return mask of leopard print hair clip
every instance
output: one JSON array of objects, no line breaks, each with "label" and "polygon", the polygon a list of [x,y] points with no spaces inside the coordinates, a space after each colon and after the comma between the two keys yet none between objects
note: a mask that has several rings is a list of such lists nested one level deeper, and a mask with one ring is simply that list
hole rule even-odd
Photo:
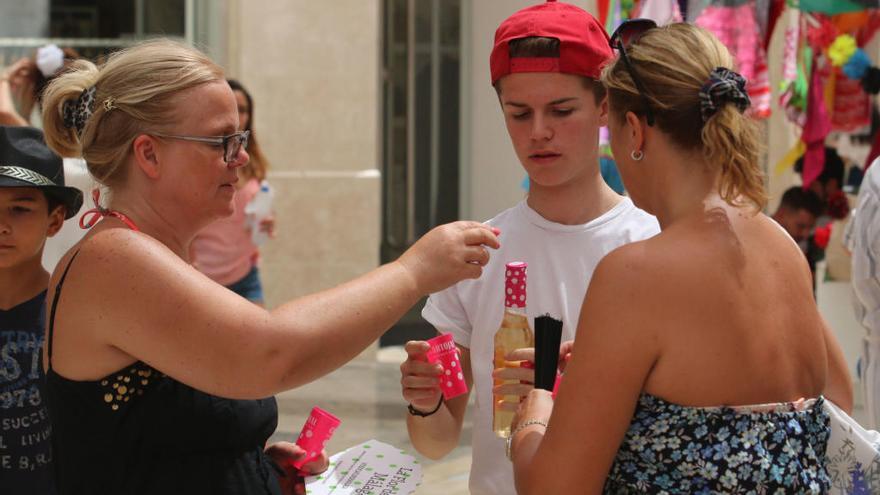
[{"label": "leopard print hair clip", "polygon": [[94,111],[95,107],[95,101],[96,87],[92,86],[81,93],[76,99],[65,101],[63,107],[63,119],[65,127],[75,129],[77,134],[81,134],[88,119]]},{"label": "leopard print hair clip", "polygon": [[[68,100],[64,102],[63,109],[63,120],[65,127],[75,129],[78,135],[81,135],[86,123],[94,112],[96,107],[95,95],[97,87],[93,86],[83,91],[75,100]],[[104,109],[108,112],[116,108],[114,98],[109,97],[104,100],[103,105]]]}]

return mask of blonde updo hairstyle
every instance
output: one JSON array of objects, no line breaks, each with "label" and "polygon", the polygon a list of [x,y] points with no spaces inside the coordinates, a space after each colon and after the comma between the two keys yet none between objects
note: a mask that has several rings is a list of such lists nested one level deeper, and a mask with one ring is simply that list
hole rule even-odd
[{"label": "blonde updo hairstyle", "polygon": [[[203,53],[185,44],[165,39],[144,42],[114,53],[100,67],[86,60],[78,60],[64,73],[53,80],[44,93],[43,120],[44,130],[48,146],[63,157],[84,157],[91,175],[101,184],[112,187],[125,178],[125,164],[137,136],[151,132],[162,132],[181,117],[177,110],[179,93],[208,82],[225,81],[223,70]],[[66,127],[63,116],[65,102],[75,103],[83,91],[93,86],[96,88],[94,110],[81,131]]]},{"label": "blonde updo hairstyle", "polygon": [[[761,210],[768,202],[764,186],[764,175],[758,163],[760,145],[757,127],[752,119],[742,114],[733,103],[725,103],[704,123],[701,116],[700,90],[716,67],[733,68],[733,60],[726,47],[707,31],[691,24],[677,23],[648,30],[638,39],[626,48],[626,52],[647,94],[657,127],[669,137],[675,145],[684,150],[700,150],[710,166],[720,168],[719,194],[727,203],[737,206],[749,203]],[[625,62],[619,57],[603,69],[602,80],[608,90],[611,111],[622,121],[628,111],[644,116],[643,100],[628,71]]]}]

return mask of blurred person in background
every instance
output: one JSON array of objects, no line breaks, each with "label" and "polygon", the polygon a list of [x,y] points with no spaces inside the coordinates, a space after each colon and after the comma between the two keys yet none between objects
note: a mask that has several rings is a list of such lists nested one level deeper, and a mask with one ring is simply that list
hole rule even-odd
[{"label": "blurred person in background", "polygon": [[38,48],[33,57],[23,57],[4,69],[0,76],[0,125],[13,126],[26,126],[34,124],[39,127],[39,115],[42,96],[46,87],[51,80],[69,66],[72,61],[80,58],[76,51],[70,48],[60,48],[56,45],[52,44]]},{"label": "blurred person in background", "polygon": [[260,191],[261,185],[266,179],[269,163],[262,151],[253,126],[254,106],[252,96],[237,80],[228,79],[236,99],[239,118],[239,130],[249,131],[248,150],[249,162],[237,169],[239,180],[236,184],[235,207],[234,213],[209,225],[199,232],[192,242],[191,251],[194,266],[210,278],[256,304],[264,305],[264,294],[258,266],[259,248],[255,243],[252,229],[255,224],[270,237],[274,236],[275,219],[274,214],[254,222],[254,213],[248,213],[247,207]]},{"label": "blurred person in background", "polygon": [[823,203],[817,194],[811,190],[806,190],[799,186],[793,186],[785,191],[778,207],[772,218],[784,228],[799,245],[807,240],[816,224],[817,220],[823,213]]}]

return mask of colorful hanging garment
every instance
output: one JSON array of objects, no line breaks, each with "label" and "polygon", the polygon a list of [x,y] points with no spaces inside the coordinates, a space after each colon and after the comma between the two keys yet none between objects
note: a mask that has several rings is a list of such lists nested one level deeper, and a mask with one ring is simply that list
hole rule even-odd
[{"label": "colorful hanging garment", "polygon": [[641,0],[634,17],[652,19],[660,26],[676,22],[681,22],[683,19],[679,7],[678,0]]},{"label": "colorful hanging garment", "polygon": [[689,6],[688,5],[688,0],[678,0],[679,7],[679,11],[682,15],[682,19],[687,19]]},{"label": "colorful hanging garment", "polygon": [[847,77],[843,68],[860,46],[865,46],[876,32],[878,25],[878,12],[862,11],[836,15],[826,22],[833,25],[839,34],[828,47],[826,53],[834,68],[829,74],[829,78],[823,80],[823,84],[832,85],[834,93],[830,95],[829,111],[833,129],[845,132],[853,132],[870,125],[871,111],[870,97],[865,92],[860,80]]},{"label": "colorful hanging garment", "polygon": [[607,15],[604,23],[607,33],[613,33],[616,28],[621,24],[623,20],[627,19],[625,10],[621,5],[622,0],[610,0],[608,6]]},{"label": "colorful hanging garment", "polygon": [[597,19],[602,25],[606,25],[610,4],[610,0],[596,0],[597,15]]},{"label": "colorful hanging garment", "polygon": [[786,0],[771,0],[768,10],[768,20],[766,29],[764,31],[764,50],[769,50],[770,41],[778,21],[782,16],[785,11],[786,4]]},{"label": "colorful hanging garment", "polygon": [[693,23],[712,32],[728,49],[735,58],[738,71],[748,80],[747,89],[752,102],[750,113],[753,117],[764,118],[770,115],[771,107],[770,102],[771,94],[767,64],[767,58],[763,43],[764,38],[760,30],[756,1],[734,2],[735,6],[727,6],[730,2],[722,0],[713,0],[700,11]]},{"label": "colorful hanging garment", "polygon": [[802,176],[803,185],[806,189],[823,172],[825,159],[825,138],[831,130],[831,123],[826,108],[822,82],[822,68],[817,60],[812,64],[813,68],[810,86],[808,94],[807,115],[801,138],[806,146]]},{"label": "colorful hanging garment", "polygon": [[854,12],[872,8],[880,8],[880,1],[876,0],[800,0],[797,3],[800,10],[808,12],[817,12],[832,15],[849,12]]},{"label": "colorful hanging garment", "polygon": [[[789,121],[802,128],[805,124],[808,83],[806,75],[810,70],[809,65],[812,58],[812,52],[809,47],[804,45],[801,35],[801,17],[798,11],[791,9],[784,13],[782,23],[786,26],[784,35],[785,42],[783,52],[783,70],[779,103]],[[793,159],[801,157],[799,155]],[[788,165],[790,167],[793,160]]]},{"label": "colorful hanging garment", "polygon": [[844,76],[840,68],[834,68],[822,84],[833,84],[833,103],[831,107],[831,123],[833,131],[854,132],[870,124],[871,113],[870,99],[863,89],[860,80],[854,80]]}]

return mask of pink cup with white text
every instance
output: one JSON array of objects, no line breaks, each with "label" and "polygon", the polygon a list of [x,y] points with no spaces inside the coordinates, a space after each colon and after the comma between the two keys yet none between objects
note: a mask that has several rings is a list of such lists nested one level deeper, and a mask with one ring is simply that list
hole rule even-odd
[{"label": "pink cup with white text", "polygon": [[427,341],[431,347],[427,355],[428,361],[432,363],[438,363],[442,366],[443,371],[440,377],[440,386],[444,399],[448,400],[463,394],[467,393],[468,389],[461,366],[457,348],[451,334],[442,334]]},{"label": "pink cup with white text", "polygon": [[318,407],[313,407],[310,416],[306,421],[295,443],[306,451],[306,455],[293,463],[293,466],[300,470],[305,463],[309,462],[319,456],[334,432],[341,422],[339,419],[330,413]]}]

